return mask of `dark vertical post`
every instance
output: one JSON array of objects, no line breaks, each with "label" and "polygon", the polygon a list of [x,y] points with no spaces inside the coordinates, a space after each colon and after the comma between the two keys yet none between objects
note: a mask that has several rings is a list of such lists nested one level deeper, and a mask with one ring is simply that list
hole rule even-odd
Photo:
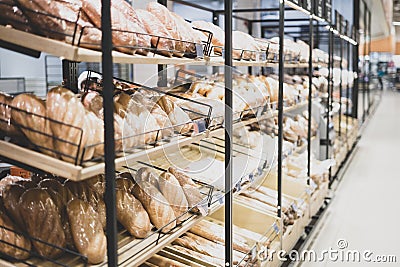
[{"label": "dark vertical post", "polygon": [[[328,89],[327,110],[327,115],[326,136],[326,147],[327,145],[326,154],[326,159],[330,158],[329,155],[330,146],[331,142],[330,137],[330,126],[331,122],[330,119],[332,108],[332,104],[333,80],[332,81],[333,73],[333,66],[334,68],[333,55],[334,50],[333,35],[332,28],[330,28],[329,31],[329,42],[328,47],[329,49],[328,76]],[[329,170],[329,179],[330,183],[329,184],[331,185],[332,176],[331,167]]]},{"label": "dark vertical post", "polygon": [[363,53],[364,57],[363,62],[363,115],[362,119],[363,123],[365,121],[366,113],[366,89],[367,91],[366,84],[367,80],[366,79],[367,75],[366,70],[366,65],[367,45],[367,7],[364,1],[364,36]]},{"label": "dark vertical post", "polygon": [[[350,75],[350,43],[347,41],[346,40],[347,56],[347,67],[348,75]],[[348,140],[348,134],[349,116],[349,101],[347,101],[346,108],[346,137]],[[350,91],[350,86],[349,81],[347,81],[346,94],[347,99],[350,99],[350,95],[349,97]],[[351,151],[350,150],[350,148],[348,142],[347,143],[347,152]],[[351,73],[352,76],[354,74],[352,73]]]},{"label": "dark vertical post", "polygon": [[[310,185],[311,167],[311,155],[312,151],[311,142],[311,130],[312,108],[312,88],[313,82],[312,84],[313,72],[313,59],[314,37],[314,24],[312,15],[310,15],[309,22],[309,63],[308,68],[309,84],[308,105],[308,114],[309,118],[308,129],[307,141],[308,141],[307,147],[308,151],[307,162],[307,173],[308,177],[307,180],[307,184]],[[314,1],[312,1],[312,6],[314,3]],[[310,9],[313,10],[313,8]]]},{"label": "dark vertical post", "polygon": [[[159,64],[158,67],[158,81],[157,86],[162,87],[166,87],[167,85],[167,65],[163,64]],[[162,5],[167,6],[167,0],[157,0],[158,3]]]},{"label": "dark vertical post", "polygon": [[[248,33],[249,35],[253,35],[253,24],[251,20],[247,20],[246,22],[248,23]],[[248,67],[248,72],[250,75],[253,74],[253,67],[251,66]]]},{"label": "dark vertical post", "polygon": [[368,9],[368,37],[369,35],[368,41],[369,39],[368,46],[368,54],[369,58],[368,65],[368,89],[367,93],[368,105],[368,116],[370,113],[371,102],[370,97],[370,87],[371,69],[371,46],[372,42],[371,29],[371,13]]},{"label": "dark vertical post", "polygon": [[104,87],[103,92],[104,122],[104,127],[105,131],[104,135],[105,143],[104,149],[105,157],[105,169],[106,183],[105,198],[107,222],[107,248],[108,266],[118,266],[117,249],[117,233],[116,212],[115,205],[116,201],[115,194],[115,166],[114,123],[113,110],[114,112],[113,93],[114,88],[113,83],[112,45],[111,27],[110,0],[102,0],[102,14],[101,18],[102,32],[102,58],[103,80]]},{"label": "dark vertical post", "polygon": [[283,91],[284,69],[284,21],[285,17],[284,16],[285,10],[284,1],[280,0],[279,13],[279,74],[279,81],[278,104],[278,167],[278,179],[277,183],[278,187],[278,216],[282,221],[282,176],[283,172],[282,167],[283,156],[282,158],[283,150]]},{"label": "dark vertical post", "polygon": [[342,100],[343,82],[343,74],[342,76],[343,68],[343,47],[343,39],[341,38],[339,38],[340,56],[340,74],[339,99],[339,134],[337,135],[341,136],[341,132],[342,128],[341,126],[342,118]]},{"label": "dark vertical post", "polygon": [[167,85],[167,65],[163,64],[159,64],[158,67],[158,79],[157,86],[162,87],[166,87]]},{"label": "dark vertical post", "polygon": [[232,238],[233,234],[232,223],[232,203],[233,199],[232,180],[232,146],[231,141],[233,128],[232,127],[232,117],[233,119],[232,110],[233,99],[232,84],[232,0],[224,0],[225,14],[225,75],[225,147],[225,267],[233,266],[233,259]]},{"label": "dark vertical post", "polygon": [[[220,18],[219,13],[214,11],[213,13],[212,11],[212,23],[215,25],[219,26],[220,22]],[[217,73],[219,69],[219,67],[215,66],[213,66],[212,69],[213,69],[213,73]]]},{"label": "dark vertical post", "polygon": [[[45,58],[45,70],[46,86],[46,95],[48,92],[49,88],[49,84],[48,69],[48,57],[50,56],[46,55]],[[63,72],[64,74],[64,70],[63,68]],[[1,74],[1,69],[0,72]]]},{"label": "dark vertical post", "polygon": [[77,93],[78,93],[77,80],[77,62],[75,62],[67,60],[62,60],[62,66],[63,78],[64,86],[71,90],[72,92]]},{"label": "dark vertical post", "polygon": [[356,38],[358,34],[360,25],[360,16],[359,18],[360,10],[360,0],[353,0],[353,23],[355,30],[355,34],[354,39],[355,37],[357,43],[353,48],[353,71],[357,73],[357,77],[354,81],[352,96],[353,107],[352,114],[353,118],[358,118],[359,90],[359,78],[358,78],[360,74],[359,71],[359,44],[357,38]]},{"label": "dark vertical post", "polygon": [[318,19],[316,22],[316,39],[314,45],[315,48],[319,48],[320,42],[320,25]]}]

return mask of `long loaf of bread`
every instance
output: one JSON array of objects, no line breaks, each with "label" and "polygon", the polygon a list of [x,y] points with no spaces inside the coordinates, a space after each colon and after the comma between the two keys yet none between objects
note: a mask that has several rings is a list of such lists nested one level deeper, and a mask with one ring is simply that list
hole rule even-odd
[{"label": "long loaf of bread", "polygon": [[153,225],[158,229],[162,229],[162,233],[167,233],[171,230],[176,226],[175,216],[174,212],[169,203],[161,193],[158,189],[148,182],[142,181],[137,183],[134,187],[133,192],[135,197],[142,203],[148,214]]},{"label": "long loaf of bread", "polygon": [[152,264],[159,267],[189,267],[189,265],[184,264],[174,260],[156,254],[147,260],[147,261]]},{"label": "long loaf of bread", "polygon": [[[43,153],[54,156],[54,145],[53,133],[51,129],[49,120],[46,117],[47,112],[45,102],[32,94],[20,94],[12,100],[11,105],[21,110],[14,109],[11,113],[12,119],[14,121],[21,126],[22,131],[33,144],[38,146]],[[24,111],[28,112],[29,114],[25,113]]]},{"label": "long loaf of bread", "polygon": [[159,187],[161,192],[167,200],[174,211],[178,224],[189,218],[191,214],[187,213],[185,214],[188,210],[188,203],[185,195],[183,190],[178,181],[171,173],[164,172],[160,175],[159,180]]},{"label": "long loaf of bread", "polygon": [[[5,228],[0,228],[0,252],[10,256],[16,259],[22,260],[27,259],[30,255],[29,251],[31,250],[31,243],[26,237],[21,234],[17,234],[15,231],[20,231],[18,227],[16,227],[10,218],[6,214],[3,210],[0,210],[0,226],[5,227]],[[6,242],[13,245],[4,244],[4,242]],[[12,231],[5,229],[6,228],[11,229]]]},{"label": "long loaf of bread", "polygon": [[78,199],[74,199],[68,203],[67,210],[72,233],[76,248],[77,248],[80,253],[88,258],[88,262],[92,264],[96,264],[101,262],[105,259],[107,244],[101,223],[96,212],[91,205],[84,201]]},{"label": "long loaf of bread", "polygon": [[172,38],[169,32],[161,21],[155,16],[151,13],[145,10],[138,9],[136,12],[138,16],[141,20],[146,30],[150,35],[156,35],[151,38],[151,42],[153,47],[157,48],[160,53],[166,56],[170,57],[173,55],[173,51],[175,47],[175,41],[167,38]]},{"label": "long loaf of bread", "polygon": [[[44,189],[34,188],[26,191],[20,196],[20,213],[22,218],[25,223],[26,230],[29,235],[42,241],[44,241],[60,248],[64,248],[66,245],[66,241],[58,208],[53,201],[48,193]],[[38,241],[32,241],[33,245],[40,255],[52,258],[56,257],[62,253],[63,251]]]},{"label": "long loaf of bread", "polygon": [[[166,28],[174,39],[177,40],[181,40],[181,36],[176,23],[170,11],[164,6],[156,2],[150,2],[147,6],[147,10],[155,16],[164,24]],[[185,47],[181,41],[175,41],[175,48],[174,55],[182,57],[184,53],[186,48]]]},{"label": "long loaf of bread", "polygon": [[196,207],[192,211],[199,212],[203,215],[207,215],[207,210],[204,206],[205,202],[205,198],[200,192],[197,186],[190,177],[174,168],[175,167],[170,167],[169,166],[168,171],[169,172],[175,176],[181,186],[186,197],[190,208]]},{"label": "long loaf of bread", "polygon": [[[207,220],[203,220],[190,229],[190,232],[217,243],[224,244],[225,242],[224,231],[224,227]],[[248,253],[251,249],[249,245],[247,245],[246,240],[235,233],[233,237],[233,248],[238,251],[245,253]]]},{"label": "long loaf of bread", "polygon": [[145,238],[151,229],[151,225],[149,217],[139,200],[138,200],[131,194],[124,190],[117,190],[116,193],[117,218],[120,223],[127,229],[129,233],[135,237],[140,238]]},{"label": "long loaf of bread", "polygon": [[[89,136],[88,133],[88,125],[85,121],[86,115],[86,111],[83,105],[76,95],[75,95],[68,89],[61,87],[55,87],[48,92],[46,101],[47,111],[47,116],[51,119],[62,123],[57,123],[53,121],[50,122],[50,126],[53,133],[60,139],[55,142],[55,146],[58,152],[62,153],[61,157],[66,161],[73,162],[75,161],[76,157],[80,158],[81,153],[87,142]],[[68,126],[70,125],[75,127]]]}]

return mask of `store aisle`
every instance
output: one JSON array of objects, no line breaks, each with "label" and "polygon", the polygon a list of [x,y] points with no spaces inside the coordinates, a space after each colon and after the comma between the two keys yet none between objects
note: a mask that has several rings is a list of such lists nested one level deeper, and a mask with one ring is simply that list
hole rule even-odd
[{"label": "store aisle", "polygon": [[400,93],[386,92],[376,113],[367,127],[359,144],[355,155],[337,190],[333,201],[328,209],[319,233],[309,249],[315,250],[317,254],[324,250],[338,249],[338,241],[343,240],[340,245],[348,243],[348,248],[343,251],[358,250],[362,255],[366,249],[371,251],[371,259],[378,255],[397,255],[397,263],[385,264],[371,263],[367,264],[361,259],[360,263],[346,263],[346,255],[344,261],[335,262],[328,259],[323,262],[314,263],[304,262],[301,267],[328,266],[399,266],[400,262],[400,191]]}]

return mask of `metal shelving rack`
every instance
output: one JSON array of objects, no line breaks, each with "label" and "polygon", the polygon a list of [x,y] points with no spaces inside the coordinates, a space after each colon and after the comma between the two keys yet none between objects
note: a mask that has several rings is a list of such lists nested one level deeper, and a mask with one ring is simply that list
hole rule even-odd
[{"label": "metal shelving rack", "polygon": [[[353,58],[357,54],[358,43],[344,33],[340,34],[325,16],[315,16],[316,5],[321,5],[321,1],[310,1],[312,7],[308,10],[291,1],[280,0],[279,9],[233,9],[233,0],[224,0],[224,10],[211,10],[190,2],[179,0],[172,1],[212,12],[213,22],[218,23],[218,14],[224,14],[225,24],[225,58],[216,60],[170,59],[159,56],[152,57],[132,56],[113,51],[111,28],[110,7],[110,0],[102,0],[102,52],[75,47],[56,41],[51,40],[55,45],[59,45],[59,49],[55,50],[49,46],[43,46],[43,42],[49,42],[45,38],[22,32],[22,38],[34,38],[33,42],[27,43],[11,35],[15,30],[0,26],[0,34],[7,33],[7,42],[13,42],[17,45],[26,45],[28,49],[46,52],[66,59],[64,66],[65,75],[72,87],[74,72],[76,61],[90,61],[101,62],[103,67],[104,99],[105,157],[104,164],[97,167],[105,169],[106,185],[105,201],[107,212],[107,256],[108,266],[118,266],[117,223],[115,205],[115,170],[119,163],[115,161],[113,111],[113,63],[135,63],[158,64],[161,71],[168,64],[199,64],[216,66],[225,65],[225,126],[216,135],[224,133],[225,151],[225,195],[224,200],[225,206],[225,266],[233,266],[232,247],[232,215],[233,199],[232,176],[232,135],[233,131],[232,94],[232,66],[249,66],[274,67],[279,66],[279,82],[278,111],[272,115],[278,115],[278,176],[277,180],[278,188],[278,205],[277,214],[282,224],[282,195],[283,133],[283,117],[285,110],[283,98],[283,81],[285,68],[308,68],[309,85],[308,108],[310,119],[312,112],[312,83],[314,64],[313,59],[314,37],[315,30],[319,35],[319,27],[328,27],[328,52],[329,56],[328,69],[328,113],[332,112],[332,103],[333,83],[330,78],[332,73],[335,38],[339,37],[341,45],[341,58],[343,58],[343,41],[347,46],[348,71],[350,68],[350,48],[353,44]],[[249,21],[249,33],[252,33],[253,24],[265,20],[250,20],[236,15],[236,13],[247,12],[262,12],[265,11],[279,11],[279,39],[279,63],[253,62],[235,62],[232,58],[232,22],[233,18]],[[308,38],[310,49],[309,62],[305,64],[287,64],[284,60],[284,54],[285,20],[285,14],[289,11],[294,11],[309,15],[309,19],[301,19],[309,24]],[[311,170],[311,122],[308,126],[308,142],[307,149],[308,153],[307,172],[309,177]],[[196,142],[195,137],[177,144]],[[79,177],[83,179],[99,171],[97,170]],[[329,148],[329,129],[327,129],[326,144]],[[353,67],[357,71],[357,62],[354,58]],[[356,81],[353,95],[358,90]],[[347,86],[346,91],[348,96],[351,88]],[[166,5],[166,1],[159,0],[159,2]],[[359,28],[356,23],[354,33]],[[329,126],[329,115],[328,120],[327,128]]]}]

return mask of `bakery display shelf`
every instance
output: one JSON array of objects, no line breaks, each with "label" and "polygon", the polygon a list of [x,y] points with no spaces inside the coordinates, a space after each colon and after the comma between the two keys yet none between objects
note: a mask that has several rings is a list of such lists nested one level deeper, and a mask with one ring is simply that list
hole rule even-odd
[{"label": "bakery display shelf", "polygon": [[[191,228],[199,222],[204,219],[204,216],[198,215],[192,215],[192,216],[175,229],[173,229],[171,233],[163,234],[156,232],[152,232],[149,236],[144,239],[137,239],[133,237],[125,230],[118,232],[118,260],[119,266],[138,266],[146,261],[150,256],[155,254]],[[53,263],[56,266],[86,266],[80,257],[68,255],[64,255]],[[37,258],[31,258],[23,262],[7,262],[4,266],[28,266],[26,265],[35,266],[43,266],[44,263],[48,264],[51,262],[44,262],[43,259]],[[212,213],[221,207],[218,201],[211,206],[209,212]],[[107,266],[107,259],[103,263],[95,265],[89,265],[92,266],[103,267]]]},{"label": "bakery display shelf", "polygon": [[[267,60],[268,61],[263,61],[243,60],[233,60],[233,66],[251,66],[266,67],[277,68],[279,65],[279,63],[272,62]],[[212,66],[221,66],[225,64],[224,58],[220,57],[210,57],[206,59],[206,64]],[[300,62],[292,63],[288,62],[284,64],[285,68],[306,68],[308,67],[308,63],[298,63]]]},{"label": "bakery display shelf", "polygon": [[[102,52],[72,45],[64,42],[44,37],[34,34],[25,32],[1,25],[0,26],[0,40],[23,47],[53,55],[67,60],[79,62],[101,62],[102,58]],[[188,63],[196,65],[197,64],[204,65],[206,61],[204,59],[180,58],[170,58],[150,52],[147,56],[135,54],[136,55],[131,55],[116,51],[112,51],[113,63],[130,64],[188,64]]]},{"label": "bakery display shelf", "polygon": [[[176,227],[166,234],[161,233],[162,228],[151,233],[144,239],[137,239],[131,236],[125,229],[118,232],[118,258],[119,266],[138,266],[151,256],[158,252],[164,247],[180,236],[204,218],[204,216],[199,214],[191,214],[191,216],[180,225]],[[219,209],[222,205],[223,194],[212,186],[196,181],[197,183],[201,185],[200,192],[204,195],[204,199],[207,199],[208,205],[208,215]],[[83,257],[78,254],[77,256],[68,254],[66,254],[53,262],[55,265],[62,266],[84,266],[85,262],[81,259],[85,257]],[[23,262],[16,262],[11,266],[25,266],[27,265],[38,266],[52,262],[52,260],[47,258],[40,258],[32,256],[31,258]],[[141,162],[137,162],[129,167],[120,168],[121,172],[123,170],[137,171],[140,167],[147,166],[153,168],[158,172],[166,170],[157,165]],[[91,266],[108,266],[106,261],[100,264]],[[168,162],[165,160],[161,160],[163,166],[167,167]],[[205,201],[203,205],[207,205]]]},{"label": "bakery display shelf", "polygon": [[[75,181],[85,180],[98,174],[104,173],[104,163],[86,163],[82,166],[76,165],[41,153],[3,140],[0,140],[0,156],[6,160],[10,160],[17,165],[20,162],[36,169],[43,171]],[[179,146],[192,143],[205,137],[206,132],[194,137],[178,137],[167,144],[139,151],[140,152],[119,155],[115,160],[116,168],[120,168],[126,165],[139,160],[145,160],[150,155],[159,151],[175,149]]]},{"label": "bakery display shelf", "polygon": [[[250,264],[252,263],[256,264],[257,254],[261,245],[268,246],[269,249],[278,249],[279,245],[278,238],[276,217],[271,216],[239,205],[234,205],[235,212],[242,212],[243,216],[241,216],[249,219],[245,221],[239,220],[235,215],[233,224],[234,232],[239,236],[241,240],[246,240],[246,244],[251,248],[243,259],[234,266],[254,266]],[[185,264],[195,267],[205,266],[208,267],[217,267],[224,264],[218,264],[218,260],[210,261],[204,258],[200,258],[196,255],[180,250],[174,243],[170,246],[167,246],[158,254]],[[225,221],[221,217],[221,211],[217,211],[216,213],[209,216],[204,219],[205,220],[212,224],[223,226]],[[222,233],[215,233],[219,237]],[[260,224],[260,219],[264,223]]]},{"label": "bakery display shelf", "polygon": [[[102,52],[72,45],[65,42],[44,37],[34,34],[25,32],[5,26],[0,25],[0,40],[26,48],[42,52],[71,61],[82,62],[101,62],[102,58]],[[127,64],[150,64],[154,65],[158,64],[181,65],[186,64],[195,65],[224,66],[224,59],[221,57],[211,57],[205,56],[201,58],[187,58],[167,57],[151,52],[146,56],[137,54],[131,55],[113,50],[112,54],[114,63]],[[233,66],[248,66],[271,67],[278,67],[280,64],[267,61],[237,60],[233,60]],[[308,68],[308,63],[285,63],[285,68]]]},{"label": "bakery display shelf", "polygon": [[[187,231],[205,217],[199,215],[192,215],[189,219],[170,233],[165,235],[154,232],[144,239],[135,239],[128,234],[126,230],[120,231],[118,235],[118,239],[119,249],[118,248],[119,262],[120,266],[137,266],[147,260],[150,255],[153,255],[162,249],[167,245]],[[67,255],[57,260],[57,264],[63,266],[79,266],[84,264],[80,257],[72,256]],[[213,196],[209,212],[210,217],[214,212],[222,207],[223,200],[221,192],[214,190],[212,190]],[[34,265],[34,266],[43,264],[43,259],[35,258],[30,258],[26,263]],[[169,163],[164,159],[157,157],[158,161],[166,166]],[[25,266],[25,263],[17,263],[12,266]],[[108,262],[105,262],[95,266],[106,266]],[[132,166],[138,169],[140,164],[141,163]],[[236,196],[239,192],[238,190],[235,194]],[[258,220],[257,216],[253,217]],[[168,154],[169,157],[173,155]],[[247,188],[246,185],[243,189]]]},{"label": "bakery display shelf", "polygon": [[[182,216],[190,215],[182,223],[173,228],[167,233],[162,233],[163,229],[176,221],[175,219],[156,231],[150,232],[144,240],[136,238],[130,235],[127,230],[121,228],[118,233],[118,252],[119,266],[138,266],[143,262],[151,255],[162,249],[166,245],[184,233],[201,220],[205,216],[196,213],[192,213],[193,209],[189,209]],[[32,250],[29,251],[31,256],[29,259],[21,261],[12,261],[15,266],[50,266],[86,266],[85,257],[77,253],[66,249],[62,249],[62,256],[56,259],[52,259],[47,257],[40,257]],[[199,190],[204,197],[202,202],[198,204],[199,209],[211,213],[218,209],[222,204],[217,200],[221,197],[221,193],[212,186],[199,182]],[[138,169],[143,166],[143,163],[137,163],[131,166]],[[106,260],[100,264],[90,266],[107,266]],[[158,168],[158,172],[166,170]],[[0,240],[0,243],[4,243],[5,241]],[[151,167],[157,168],[155,165]],[[146,166],[152,166],[147,164]],[[51,246],[53,245],[46,243]]]},{"label": "bakery display shelf", "polygon": [[[30,167],[34,170],[38,170],[50,173],[76,181],[81,181],[99,174],[103,173],[105,164],[102,162],[91,161],[85,162],[81,165],[76,165],[30,149],[0,139],[0,156],[5,160],[11,161],[17,165],[23,165],[20,167]],[[221,136],[225,133],[223,127],[212,131],[205,131],[193,136],[177,136],[170,139],[169,142],[162,142],[157,146],[148,145],[143,149],[137,149],[128,153],[121,152],[115,160],[116,168],[120,168],[125,165],[130,164],[139,160],[144,160],[161,151],[173,151],[178,147],[197,142],[207,137],[217,136]],[[278,115],[275,109],[273,112],[268,112],[258,117],[242,121],[234,124],[234,128],[244,125],[249,125],[272,117]],[[284,108],[286,113],[303,107],[307,104],[303,102],[296,105]],[[273,104],[270,107],[275,108]]]}]

